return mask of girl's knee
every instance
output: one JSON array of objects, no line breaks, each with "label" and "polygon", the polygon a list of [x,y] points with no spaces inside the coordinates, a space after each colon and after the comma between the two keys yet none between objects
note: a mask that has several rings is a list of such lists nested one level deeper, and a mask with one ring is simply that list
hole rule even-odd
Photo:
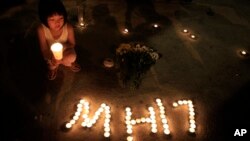
[{"label": "girl's knee", "polygon": [[65,56],[64,56],[63,60],[63,64],[67,66],[70,66],[71,64],[71,63],[75,62],[76,58],[76,54],[75,54],[71,53],[73,54],[69,54]]},{"label": "girl's knee", "polygon": [[65,50],[63,56],[63,62],[62,63],[66,66],[71,66],[71,63],[75,62],[76,58],[76,53],[74,49],[73,48],[69,48]]}]

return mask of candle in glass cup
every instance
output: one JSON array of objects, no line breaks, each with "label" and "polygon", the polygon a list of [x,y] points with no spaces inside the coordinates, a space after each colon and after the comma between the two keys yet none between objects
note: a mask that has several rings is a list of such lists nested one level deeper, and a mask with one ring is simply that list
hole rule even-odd
[{"label": "candle in glass cup", "polygon": [[55,44],[54,42],[51,46],[51,50],[56,60],[61,60],[63,57],[63,45],[61,43],[57,42]]}]

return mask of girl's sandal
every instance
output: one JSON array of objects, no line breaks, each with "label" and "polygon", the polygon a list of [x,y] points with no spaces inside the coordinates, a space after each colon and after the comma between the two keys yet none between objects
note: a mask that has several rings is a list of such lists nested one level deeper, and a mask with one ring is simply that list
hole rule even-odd
[{"label": "girl's sandal", "polygon": [[57,75],[58,67],[52,70],[49,70],[48,75],[48,79],[50,80],[54,80],[55,79]]},{"label": "girl's sandal", "polygon": [[71,71],[75,72],[79,72],[81,70],[81,66],[77,63],[75,62],[73,63],[72,63],[70,67]]}]

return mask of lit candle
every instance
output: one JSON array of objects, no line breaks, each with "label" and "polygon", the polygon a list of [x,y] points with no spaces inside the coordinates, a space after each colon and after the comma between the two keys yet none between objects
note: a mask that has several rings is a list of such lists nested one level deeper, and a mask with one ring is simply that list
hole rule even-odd
[{"label": "lit candle", "polygon": [[71,123],[67,123],[66,126],[66,128],[71,128],[72,126],[72,124]]},{"label": "lit candle", "polygon": [[80,19],[79,17],[79,25],[83,27],[84,25],[84,21],[82,16]]},{"label": "lit candle", "polygon": [[239,54],[244,57],[248,57],[249,55],[248,51],[244,50],[239,51]]},{"label": "lit candle", "polygon": [[196,37],[196,36],[192,34],[189,36],[193,39],[197,38]]},{"label": "lit candle", "polygon": [[246,55],[246,51],[242,50],[244,51],[241,51],[242,56],[243,55]]},{"label": "lit candle", "polygon": [[241,55],[246,55],[248,53],[244,50],[240,51]]},{"label": "lit candle", "polygon": [[158,28],[158,24],[154,24],[153,26],[154,28]]},{"label": "lit candle", "polygon": [[123,33],[127,34],[129,31],[126,27],[123,31]]},{"label": "lit candle", "polygon": [[85,24],[84,23],[84,20],[83,15],[84,11],[83,7],[79,6],[77,7],[78,9],[78,23],[82,28]]},{"label": "lit candle", "polygon": [[84,26],[84,23],[80,23],[80,26]]},{"label": "lit candle", "polygon": [[183,29],[183,30],[184,33],[188,33],[188,30],[187,29]]},{"label": "lit candle", "polygon": [[196,129],[195,113],[193,102],[190,100],[180,100],[178,101],[173,103],[173,106],[176,107],[180,106],[184,104],[188,106],[189,112],[189,132],[191,133],[195,133]]},{"label": "lit candle", "polygon": [[57,43],[52,44],[51,46],[51,50],[56,60],[61,60],[63,57],[63,45],[62,44],[57,42]]}]

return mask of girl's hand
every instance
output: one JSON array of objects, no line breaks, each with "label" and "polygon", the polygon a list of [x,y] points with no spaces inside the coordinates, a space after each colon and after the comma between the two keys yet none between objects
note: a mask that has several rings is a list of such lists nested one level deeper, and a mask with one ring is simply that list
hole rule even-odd
[{"label": "girl's hand", "polygon": [[53,57],[52,57],[51,61],[53,65],[57,65],[61,63],[61,60],[58,60]]},{"label": "girl's hand", "polygon": [[50,57],[52,58],[47,60],[47,64],[54,66],[59,65],[61,62],[61,60],[57,60],[53,57]]}]

